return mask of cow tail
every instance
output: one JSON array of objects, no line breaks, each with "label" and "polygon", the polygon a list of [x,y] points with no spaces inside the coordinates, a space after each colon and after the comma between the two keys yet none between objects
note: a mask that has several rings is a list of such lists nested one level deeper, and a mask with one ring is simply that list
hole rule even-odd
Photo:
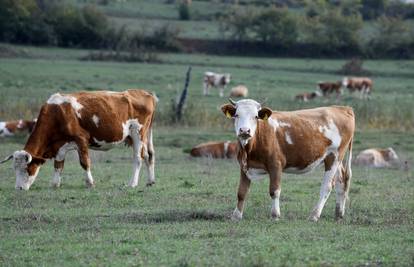
[{"label": "cow tail", "polygon": [[343,176],[344,182],[344,190],[346,198],[348,198],[348,195],[351,181],[352,175],[351,162],[352,164],[352,153],[353,137],[352,137],[349,144],[348,149],[348,157],[345,165],[344,178]]}]

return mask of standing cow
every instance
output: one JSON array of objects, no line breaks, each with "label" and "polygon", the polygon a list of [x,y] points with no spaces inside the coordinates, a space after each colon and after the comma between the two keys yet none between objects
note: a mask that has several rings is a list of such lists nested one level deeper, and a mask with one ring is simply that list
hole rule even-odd
[{"label": "standing cow", "polygon": [[338,82],[318,82],[318,88],[324,97],[328,97],[333,94],[336,94],[336,99],[339,100],[342,93],[342,82],[340,81],[336,81]]},{"label": "standing cow", "polygon": [[16,173],[16,189],[28,190],[35,180],[41,166],[48,159],[54,158],[55,171],[52,182],[52,186],[59,187],[66,153],[71,150],[77,150],[79,156],[80,164],[85,171],[85,182],[88,187],[94,186],[94,180],[91,173],[91,163],[89,155],[89,148],[97,150],[108,150],[116,145],[125,143],[132,146],[134,159],[133,172],[129,185],[133,187],[138,185],[139,174],[143,156],[148,172],[148,185],[152,185],[155,181],[154,172],[154,152],[152,140],[152,125],[156,103],[156,97],[143,90],[129,90],[124,92],[99,91],[93,92],[82,92],[67,94],[54,93],[41,108],[36,125],[23,150],[17,151],[0,163],[13,159],[14,168]]},{"label": "standing cow", "polygon": [[204,77],[203,83],[204,91],[203,90],[204,95],[209,95],[209,91],[210,87],[215,87],[219,89],[219,93],[220,97],[224,97],[224,90],[228,83],[229,84],[231,79],[231,75],[227,73],[225,74],[220,74],[212,72],[205,72]]},{"label": "standing cow", "polygon": [[[254,100],[248,99],[235,102],[230,100],[231,104],[226,104],[221,107],[223,113],[234,120],[235,131],[239,142],[238,160],[240,167],[240,180],[238,192],[238,201],[237,206],[232,215],[232,219],[238,220],[242,219],[244,202],[252,180],[257,180],[268,174],[270,179],[269,192],[272,201],[271,216],[277,220],[280,216],[279,200],[281,191],[281,180],[282,172],[302,174],[310,171],[323,162],[325,169],[323,181],[321,186],[319,199],[310,216],[310,220],[317,221],[330,194],[334,181],[336,192],[336,219],[342,218],[345,210],[345,203],[349,191],[351,174],[352,143],[355,126],[355,120],[352,108],[336,106],[286,112],[278,112],[262,106]],[[348,149],[348,156],[345,169],[342,162]]]},{"label": "standing cow", "polygon": [[360,98],[369,99],[369,97],[372,91],[373,84],[372,80],[366,77],[355,77],[347,78],[349,77],[344,77],[342,83],[344,87],[348,88],[351,94],[357,91],[360,93]]}]

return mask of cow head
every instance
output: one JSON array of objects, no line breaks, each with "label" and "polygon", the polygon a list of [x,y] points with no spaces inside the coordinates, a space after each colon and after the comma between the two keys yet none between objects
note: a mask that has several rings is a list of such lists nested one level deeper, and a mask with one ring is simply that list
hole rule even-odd
[{"label": "cow head", "polygon": [[231,75],[229,73],[225,73],[227,74],[224,74],[224,82],[225,84],[229,84],[231,79]]},{"label": "cow head", "polygon": [[347,87],[349,83],[349,78],[348,77],[344,77],[342,81],[342,86]]},{"label": "cow head", "polygon": [[399,164],[399,159],[394,149],[390,147],[389,146],[386,150],[386,154],[385,156],[386,160],[387,160],[392,164]]},{"label": "cow head", "polygon": [[272,110],[265,107],[261,107],[261,104],[251,99],[246,99],[240,100],[236,102],[230,99],[230,104],[226,104],[221,107],[222,112],[229,118],[234,118],[235,127],[235,131],[242,145],[246,145],[250,139],[254,136],[256,131],[257,125],[259,119],[266,120],[272,115]]},{"label": "cow head", "polygon": [[0,163],[3,163],[13,158],[13,167],[15,171],[16,175],[16,181],[15,188],[22,190],[28,190],[35,180],[37,176],[41,164],[42,164],[46,161],[41,158],[35,158],[29,153],[23,150],[20,151],[16,151],[11,155],[2,161]]}]

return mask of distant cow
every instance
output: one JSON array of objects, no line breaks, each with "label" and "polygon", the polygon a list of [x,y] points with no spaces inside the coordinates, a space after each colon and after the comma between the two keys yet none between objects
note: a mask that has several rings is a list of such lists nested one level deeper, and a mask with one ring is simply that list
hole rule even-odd
[{"label": "distant cow", "polygon": [[54,93],[41,108],[37,122],[23,150],[16,151],[0,163],[13,159],[13,163],[16,174],[16,189],[28,190],[35,180],[41,166],[48,159],[54,158],[55,171],[52,183],[56,188],[60,185],[65,156],[68,151],[77,150],[79,156],[80,164],[85,171],[85,182],[88,187],[94,186],[94,181],[91,172],[91,161],[89,155],[89,148],[97,150],[108,150],[118,144],[127,144],[133,146],[133,174],[129,184],[132,188],[137,186],[143,157],[148,171],[148,185],[155,183],[154,172],[154,152],[152,140],[152,125],[156,103],[156,97],[143,90],[129,90],[124,92],[101,91],[91,92],[80,92],[68,94]]},{"label": "distant cow", "polygon": [[336,98],[339,99],[339,98],[342,93],[342,88],[341,90],[342,84],[341,80],[336,82],[318,82],[318,88],[324,97],[328,97],[333,94],[336,94]]},{"label": "distant cow", "polygon": [[17,121],[12,121],[0,122],[0,137],[12,136],[19,132],[27,131],[29,133],[32,131],[34,126],[36,122],[36,120],[31,120],[33,121],[27,120],[19,120]]},{"label": "distant cow", "polygon": [[210,87],[214,87],[219,88],[219,93],[220,97],[224,97],[224,90],[228,83],[229,84],[231,79],[231,75],[227,73],[225,74],[220,74],[212,72],[205,72],[204,77],[203,85],[204,87],[204,95],[209,95],[209,91]]},{"label": "distant cow", "polygon": [[313,93],[302,93],[295,96],[295,100],[306,102],[319,96],[320,95],[316,92],[311,92]]},{"label": "distant cow", "polygon": [[[271,216],[277,220],[280,216],[279,201],[280,197],[282,172],[302,174],[310,171],[323,163],[325,172],[320,191],[319,199],[310,216],[310,220],[317,221],[330,194],[334,183],[336,192],[336,217],[339,219],[343,217],[345,209],[345,204],[349,190],[351,175],[352,143],[355,127],[355,117],[351,107],[335,106],[285,112],[273,111],[250,98],[226,104],[221,107],[223,113],[229,118],[233,119],[239,148],[237,157],[240,168],[240,181],[237,195],[238,203],[232,215],[232,219],[238,220],[242,219],[244,203],[251,181],[261,179],[265,175],[269,175],[269,193],[272,200]],[[348,157],[344,168],[342,163],[348,150]]]},{"label": "distant cow", "polygon": [[353,92],[358,91],[360,93],[360,97],[363,98],[368,98],[372,91],[373,84],[372,80],[366,77],[355,77],[347,78],[349,77],[344,77],[342,82],[343,86],[347,88],[350,92],[351,93],[355,93]]},{"label": "distant cow", "polygon": [[190,155],[194,157],[203,157],[222,158],[235,158],[237,151],[237,142],[233,142],[227,141],[225,142],[209,142],[200,144],[195,147],[191,149]]},{"label": "distant cow", "polygon": [[248,95],[248,88],[246,86],[242,85],[238,85],[238,86],[232,88],[230,93],[230,97],[247,97]]},{"label": "distant cow", "polygon": [[399,159],[396,153],[393,148],[390,147],[385,149],[379,149],[375,148],[363,150],[363,151],[359,153],[354,162],[357,165],[366,167],[377,168],[388,168],[399,167],[400,163]]}]

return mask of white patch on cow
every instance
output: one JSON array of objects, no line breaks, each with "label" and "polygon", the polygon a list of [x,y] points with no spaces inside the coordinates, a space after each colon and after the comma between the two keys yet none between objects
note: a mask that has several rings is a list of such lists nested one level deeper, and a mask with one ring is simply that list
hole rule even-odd
[{"label": "white patch on cow", "polygon": [[67,142],[69,143],[65,143],[62,147],[60,147],[55,157],[55,160],[59,161],[63,161],[65,158],[67,152],[72,150],[76,150],[78,148],[75,142]]},{"label": "white patch on cow", "polygon": [[284,128],[282,127],[291,127],[291,124],[281,121],[277,120],[278,119],[269,118],[268,121],[269,124],[273,127],[274,131],[278,131],[276,130],[280,127]]},{"label": "white patch on cow", "polygon": [[98,129],[99,126],[99,122],[100,120],[98,116],[94,114],[92,117],[92,120],[95,124]]},{"label": "white patch on cow", "polygon": [[330,120],[327,126],[319,126],[319,131],[324,134],[324,136],[332,142],[330,146],[330,148],[339,148],[341,141],[341,136],[337,127],[333,121],[331,120]]},{"label": "white patch on cow", "polygon": [[246,176],[247,176],[249,180],[254,181],[262,180],[265,176],[267,173],[264,169],[250,168],[247,171]]},{"label": "white patch on cow", "polygon": [[34,181],[37,175],[40,168],[38,167],[35,172],[34,175],[30,176],[29,175],[27,171],[27,167],[30,162],[31,162],[32,158],[32,156],[27,152],[23,150],[19,151],[15,151],[13,154],[13,165],[16,175],[16,179],[15,188],[18,189],[28,190]]},{"label": "white patch on cow", "polygon": [[14,134],[8,130],[6,126],[6,122],[0,122],[0,137],[13,136]]},{"label": "white patch on cow", "polygon": [[225,141],[227,142],[224,142],[223,146],[224,144],[224,156],[225,158],[227,154],[230,141]]},{"label": "white patch on cow", "polygon": [[94,142],[100,146],[98,147],[92,147],[92,149],[97,150],[108,150],[119,144],[123,143],[125,140],[130,134],[131,129],[137,129],[137,131],[141,131],[142,126],[138,121],[137,119],[130,119],[123,123],[122,122],[123,135],[121,139],[116,141],[111,142],[103,141],[105,140],[100,141],[93,137]]},{"label": "white patch on cow", "polygon": [[[143,143],[139,135],[139,127],[136,125],[132,125],[130,128],[130,135],[133,142],[133,157],[134,159],[133,174],[129,183],[129,186],[134,187],[138,186],[139,179],[139,175],[142,163],[141,152],[143,148]],[[145,145],[144,146],[146,149]]]},{"label": "white patch on cow", "polygon": [[75,97],[68,95],[62,95],[58,93],[55,93],[57,94],[53,94],[47,101],[47,104],[53,104],[60,105],[64,103],[69,103],[75,111],[76,114],[78,118],[81,118],[80,110],[84,107],[80,104]]},{"label": "white patch on cow", "polygon": [[105,93],[110,94],[116,94],[121,92],[113,91],[105,91]]},{"label": "white patch on cow", "polygon": [[291,137],[287,131],[285,133],[285,139],[288,144],[292,145],[293,143],[292,139],[291,138]]},{"label": "white patch on cow", "polygon": [[64,169],[58,168],[60,169],[56,168],[55,169],[54,174],[52,180],[52,186],[58,188],[56,187],[60,187],[61,183],[61,174],[63,170]]},{"label": "white patch on cow", "polygon": [[349,79],[346,77],[344,77],[342,81],[342,85],[345,87],[347,87],[349,83]]},{"label": "white patch on cow", "polygon": [[242,219],[243,213],[240,211],[239,211],[237,207],[236,207],[232,214],[231,219],[235,221],[238,221]]},{"label": "white patch on cow", "polygon": [[19,120],[17,126],[18,129],[22,129],[24,127],[23,120]]},{"label": "white patch on cow", "polygon": [[88,168],[85,173],[85,181],[89,187],[93,186],[94,184],[94,182],[90,169]]}]

